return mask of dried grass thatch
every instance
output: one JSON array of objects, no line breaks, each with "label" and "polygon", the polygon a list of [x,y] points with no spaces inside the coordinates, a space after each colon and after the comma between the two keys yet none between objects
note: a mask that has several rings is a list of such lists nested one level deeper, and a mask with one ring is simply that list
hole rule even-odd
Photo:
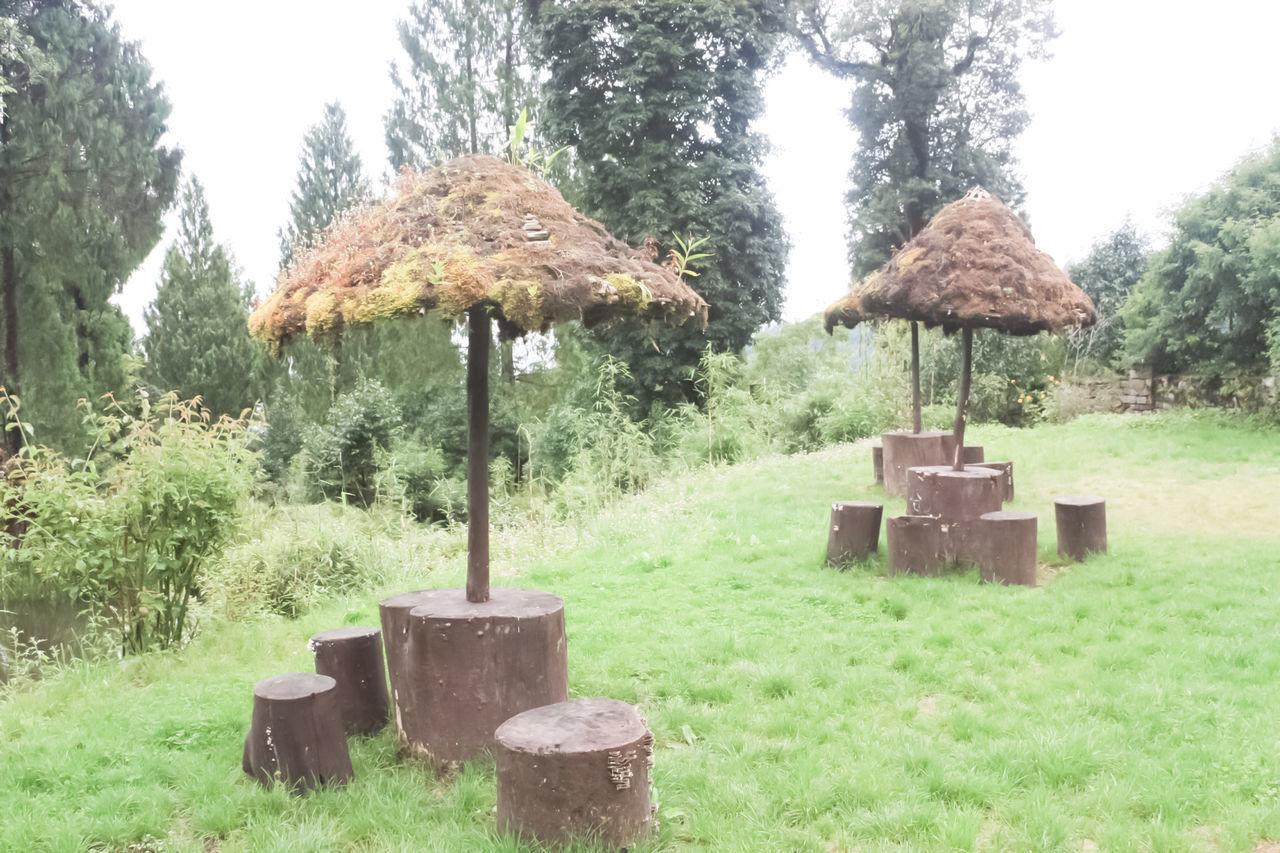
[{"label": "dried grass thatch", "polygon": [[919,234],[898,250],[882,268],[853,287],[852,291],[825,311],[825,326],[829,332],[841,324],[851,327],[868,318],[892,318],[918,321],[951,332],[963,327],[988,327],[1018,336],[1077,325],[1088,326],[1096,322],[1097,312],[1089,297],[1056,266],[1051,257],[1036,248],[1028,227],[999,200],[981,188],[973,189],[961,199],[944,207]]},{"label": "dried grass thatch", "polygon": [[403,172],[393,197],[349,212],[279,276],[276,290],[249,318],[250,331],[274,352],[304,333],[323,342],[336,343],[347,326],[436,311],[447,318],[458,318],[477,303],[489,305],[505,339],[548,329],[553,323],[577,319],[589,326],[624,312],[677,324],[695,316],[706,322],[707,303],[669,268],[655,263],[646,251],[632,249],[574,210],[554,188],[527,170],[486,155],[467,155],[420,174]]}]

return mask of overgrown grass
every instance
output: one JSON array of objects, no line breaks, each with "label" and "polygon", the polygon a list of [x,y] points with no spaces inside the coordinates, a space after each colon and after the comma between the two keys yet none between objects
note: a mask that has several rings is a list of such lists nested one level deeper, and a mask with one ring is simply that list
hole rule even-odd
[{"label": "overgrown grass", "polygon": [[[1216,416],[1096,417],[1028,432],[986,427],[972,431],[991,459],[1014,459],[1018,507],[1038,513],[1047,584],[1035,590],[981,586],[972,572],[935,579],[886,578],[878,558],[841,573],[822,567],[830,502],[874,498],[868,443],[684,474],[573,528],[528,528],[496,543],[500,582],[554,591],[566,597],[572,694],[613,696],[639,705],[657,736],[655,784],[661,831],[635,850],[799,851],[906,850],[1248,850],[1280,833],[1280,644],[1275,641],[1280,575],[1280,436]],[[413,549],[388,538],[393,567],[378,589],[334,600],[292,622],[271,615],[245,624],[211,620],[185,650],[78,667],[7,697],[0,706],[0,847],[17,850],[141,849],[199,851],[522,850],[494,832],[492,765],[479,761],[449,780],[397,759],[388,735],[351,742],[357,779],[346,789],[296,798],[255,784],[238,769],[254,680],[310,667],[307,637],[339,624],[376,624],[378,598],[417,586],[461,583],[461,547]],[[1089,491],[1108,498],[1111,554],[1076,565],[1055,565],[1052,496]]]}]

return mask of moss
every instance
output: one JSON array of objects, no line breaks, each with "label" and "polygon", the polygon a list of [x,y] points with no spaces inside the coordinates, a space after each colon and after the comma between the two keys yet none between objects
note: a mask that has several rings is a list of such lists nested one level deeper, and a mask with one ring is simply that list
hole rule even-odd
[{"label": "moss", "polygon": [[340,333],[340,315],[337,309],[337,300],[330,291],[316,291],[307,298],[305,304],[306,328],[309,335],[318,341],[333,341]]},{"label": "moss", "polygon": [[544,314],[544,305],[539,282],[531,279],[519,279],[506,277],[499,280],[492,291],[492,298],[498,305],[507,321],[525,331],[540,330],[548,326],[550,318]]},{"label": "moss", "polygon": [[626,306],[642,309],[648,306],[652,295],[650,290],[644,282],[625,274],[611,274],[606,276],[606,280],[618,292],[620,300]]},{"label": "moss", "polygon": [[441,313],[447,318],[457,318],[473,305],[489,296],[489,291],[493,284],[493,275],[488,266],[468,248],[454,245],[439,260],[439,266],[433,270],[433,283]]}]

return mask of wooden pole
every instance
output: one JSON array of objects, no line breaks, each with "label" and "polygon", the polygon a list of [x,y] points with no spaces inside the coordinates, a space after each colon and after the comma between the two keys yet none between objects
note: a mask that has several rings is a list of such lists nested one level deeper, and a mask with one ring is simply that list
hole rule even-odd
[{"label": "wooden pole", "polygon": [[913,432],[917,434],[922,433],[921,393],[920,374],[919,331],[917,321],[912,321],[911,325],[912,387]]},{"label": "wooden pole", "polygon": [[468,312],[469,337],[467,363],[468,429],[468,564],[466,588],[467,600],[474,603],[487,602],[490,596],[489,559],[489,487],[488,477],[489,433],[489,407],[488,376],[490,341],[490,322],[485,305],[474,305]]},{"label": "wooden pole", "polygon": [[954,426],[954,449],[953,470],[960,471],[964,469],[963,447],[967,405],[971,385],[973,330],[967,326],[962,329],[963,365],[957,407],[957,414]]}]

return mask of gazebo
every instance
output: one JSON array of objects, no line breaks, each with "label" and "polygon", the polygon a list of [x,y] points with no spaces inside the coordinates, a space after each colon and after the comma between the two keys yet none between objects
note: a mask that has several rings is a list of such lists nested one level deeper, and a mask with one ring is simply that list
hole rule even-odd
[{"label": "gazebo", "polygon": [[528,170],[485,155],[467,155],[422,173],[403,172],[391,198],[348,212],[280,275],[275,292],[248,318],[251,331],[277,356],[290,341],[304,335],[336,347],[349,327],[432,313],[467,325],[468,463],[468,558],[466,587],[409,592],[382,602],[383,625],[399,732],[412,750],[441,764],[464,759],[489,746],[496,726],[517,712],[568,698],[562,600],[552,594],[489,586],[488,464],[489,430],[488,368],[494,323],[501,339],[517,338],[573,319],[591,327],[623,314],[669,323],[706,322],[707,304],[674,271],[611,236],[602,225],[576,212],[554,188]]}]

